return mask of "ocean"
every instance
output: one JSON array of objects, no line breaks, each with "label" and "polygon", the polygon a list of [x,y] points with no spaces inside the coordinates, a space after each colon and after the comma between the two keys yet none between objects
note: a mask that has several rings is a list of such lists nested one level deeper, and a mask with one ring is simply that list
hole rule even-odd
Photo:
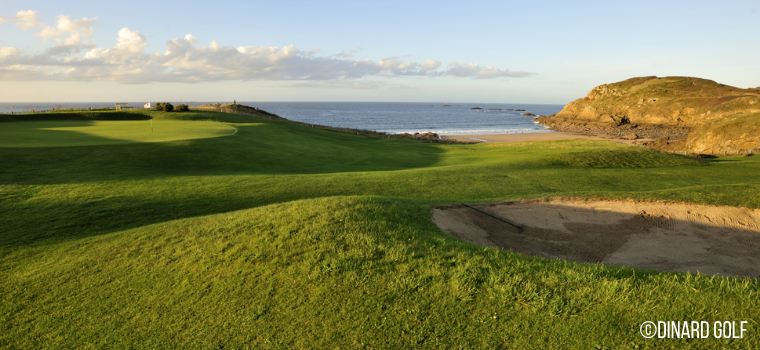
[{"label": "ocean", "polygon": [[[464,103],[449,103],[448,107],[441,103],[364,102],[249,102],[241,101],[237,103],[260,108],[285,118],[306,123],[369,130],[392,133],[434,132],[443,135],[492,134],[550,132],[548,129],[534,121],[535,117],[554,114],[560,111],[564,105],[530,104]],[[0,103],[0,113],[39,111],[60,108],[86,108],[113,107],[114,103],[99,102],[95,103],[77,102],[79,103]],[[173,102],[173,104],[185,103],[192,106],[204,104],[208,102]],[[134,106],[143,106],[146,102],[129,102]],[[525,116],[521,113],[531,113],[537,116]]]}]

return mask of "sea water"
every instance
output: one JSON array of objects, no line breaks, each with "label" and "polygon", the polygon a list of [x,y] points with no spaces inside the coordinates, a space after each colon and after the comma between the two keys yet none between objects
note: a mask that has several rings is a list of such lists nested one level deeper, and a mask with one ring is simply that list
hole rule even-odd
[{"label": "sea water", "polygon": [[[562,109],[563,105],[527,104],[468,103],[448,103],[448,107],[441,103],[360,102],[250,102],[240,101],[238,103],[262,109],[285,118],[306,123],[393,133],[435,132],[442,135],[491,134],[551,132],[547,128],[534,122],[535,117],[555,114]],[[0,103],[0,113],[25,112],[66,108],[92,108],[108,107],[113,108],[114,104],[105,102],[91,103],[77,102],[79,103]],[[189,105],[200,105],[207,102],[177,102],[173,104],[185,103]],[[131,106],[142,106],[147,102],[131,102]],[[522,113],[530,113],[537,116],[526,116]]]}]

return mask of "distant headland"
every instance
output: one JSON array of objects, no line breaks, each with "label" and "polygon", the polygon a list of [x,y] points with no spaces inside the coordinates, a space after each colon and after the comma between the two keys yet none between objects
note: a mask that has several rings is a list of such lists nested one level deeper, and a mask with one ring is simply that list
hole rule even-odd
[{"label": "distant headland", "polygon": [[721,84],[711,80],[689,77],[660,77],[650,76],[634,78],[615,83],[597,86],[584,97],[569,103],[557,114],[535,119],[540,123],[548,126],[557,131],[573,132],[610,138],[637,140],[633,143],[673,152],[716,155],[721,154],[747,153],[760,148],[760,88],[743,89]]}]

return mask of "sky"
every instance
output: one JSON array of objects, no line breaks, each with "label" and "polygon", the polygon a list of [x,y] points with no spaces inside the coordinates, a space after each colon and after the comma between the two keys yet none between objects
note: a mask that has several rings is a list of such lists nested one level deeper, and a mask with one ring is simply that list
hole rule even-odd
[{"label": "sky", "polygon": [[742,88],[760,87],[760,0],[754,1],[460,1],[185,1],[132,1],[128,2],[0,0],[0,102],[214,101],[333,101],[537,103],[565,104],[584,95],[595,86],[641,76],[692,76]]}]

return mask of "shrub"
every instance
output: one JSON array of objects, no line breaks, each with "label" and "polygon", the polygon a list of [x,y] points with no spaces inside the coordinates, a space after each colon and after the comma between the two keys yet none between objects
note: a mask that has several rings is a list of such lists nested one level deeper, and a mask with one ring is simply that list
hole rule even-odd
[{"label": "shrub", "polygon": [[170,112],[174,110],[174,106],[170,103],[166,102],[168,103],[157,103],[155,104],[155,108],[157,111],[161,111]]},{"label": "shrub", "polygon": [[185,111],[189,110],[189,106],[185,104],[180,104],[175,107],[176,112],[177,111]]}]

